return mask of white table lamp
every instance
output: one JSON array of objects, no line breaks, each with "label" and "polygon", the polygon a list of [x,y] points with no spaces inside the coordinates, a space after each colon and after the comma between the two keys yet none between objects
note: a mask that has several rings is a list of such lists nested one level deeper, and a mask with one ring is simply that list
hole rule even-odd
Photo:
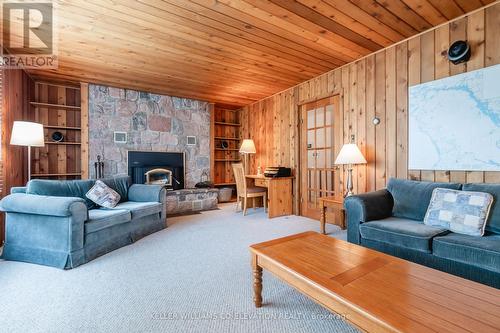
[{"label": "white table lamp", "polygon": [[347,190],[346,197],[352,195],[353,195],[353,187],[352,174],[353,168],[351,167],[355,164],[366,164],[367,162],[357,145],[353,143],[344,144],[335,161],[334,164],[339,165],[348,165],[348,171],[347,186],[346,184]]},{"label": "white table lamp", "polygon": [[244,155],[244,167],[245,173],[248,173],[248,155],[251,154],[255,154],[256,152],[256,148],[253,140],[251,139],[244,139],[241,145],[239,152]]},{"label": "white table lamp", "polygon": [[32,179],[31,178],[31,147],[43,147],[45,144],[44,132],[43,125],[38,123],[22,121],[14,121],[11,136],[10,144],[18,146],[28,146],[28,180]]}]

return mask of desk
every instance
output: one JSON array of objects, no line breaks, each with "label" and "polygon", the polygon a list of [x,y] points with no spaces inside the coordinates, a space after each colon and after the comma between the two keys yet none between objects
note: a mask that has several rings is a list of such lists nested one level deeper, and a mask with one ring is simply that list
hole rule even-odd
[{"label": "desk", "polygon": [[320,223],[321,229],[321,233],[325,235],[326,214],[326,210],[328,206],[332,207],[333,209],[337,211],[338,215],[335,216],[335,222],[337,222],[337,217],[340,219],[338,224],[341,229],[345,229],[345,211],[343,207],[343,199],[338,199],[334,197],[323,197],[319,199],[321,210],[321,218]]},{"label": "desk", "polygon": [[293,212],[293,204],[292,181],[294,177],[279,177],[275,178],[265,177],[262,175],[246,175],[245,177],[249,180],[253,180],[255,186],[260,187],[264,187],[268,189],[268,217],[271,218],[280,216],[291,215]]}]

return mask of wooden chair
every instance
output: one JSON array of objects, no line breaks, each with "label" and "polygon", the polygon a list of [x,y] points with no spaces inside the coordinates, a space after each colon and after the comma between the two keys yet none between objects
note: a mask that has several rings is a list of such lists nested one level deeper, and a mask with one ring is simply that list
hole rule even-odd
[{"label": "wooden chair", "polygon": [[236,184],[237,194],[237,208],[242,202],[243,210],[243,215],[246,216],[247,204],[247,199],[252,198],[255,208],[255,202],[254,198],[263,197],[264,208],[267,213],[267,189],[262,187],[248,187],[246,181],[244,168],[242,163],[234,163],[232,165]]}]

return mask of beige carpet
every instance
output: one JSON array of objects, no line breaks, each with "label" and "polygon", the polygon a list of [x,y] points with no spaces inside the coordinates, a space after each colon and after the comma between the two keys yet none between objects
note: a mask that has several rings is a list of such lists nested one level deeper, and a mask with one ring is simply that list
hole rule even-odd
[{"label": "beige carpet", "polygon": [[[309,230],[319,231],[319,223],[310,219],[292,216],[268,220],[262,209],[250,210],[247,218],[234,211],[234,204],[225,204],[221,209],[194,215],[170,218],[168,228],[70,271],[23,263],[0,261],[0,331],[5,332],[357,332],[351,326],[269,274],[264,273],[264,307],[255,309],[252,300],[252,280],[248,248],[250,244]],[[332,236],[345,238],[345,232],[340,232],[335,226],[327,225]]]}]

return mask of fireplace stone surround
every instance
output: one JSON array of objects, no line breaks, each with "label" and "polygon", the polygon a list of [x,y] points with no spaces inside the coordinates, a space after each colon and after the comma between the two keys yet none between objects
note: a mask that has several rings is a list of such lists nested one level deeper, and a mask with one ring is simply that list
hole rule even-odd
[{"label": "fireplace stone surround", "polygon": [[[185,178],[183,188],[193,188],[196,183],[200,181],[204,171],[210,174],[210,111],[209,102],[161,95],[133,90],[89,84],[89,168],[91,177],[95,179],[94,166],[99,154],[104,162],[104,177],[128,174],[128,151],[175,152],[181,152],[185,154]],[[126,143],[118,143],[114,141],[114,132],[124,132],[128,135]],[[196,136],[196,145],[187,145],[187,136]]]},{"label": "fireplace stone surround", "polygon": [[[217,208],[218,189],[195,189],[194,185],[200,181],[204,172],[210,174],[210,108],[208,102],[125,89],[89,84],[89,167],[91,178],[95,178],[93,166],[99,154],[104,162],[104,177],[127,174],[131,175],[129,160],[130,152],[136,151],[154,153],[184,153],[184,175],[180,186],[173,182],[173,191],[167,191],[167,214],[181,214]],[[122,143],[114,141],[114,132],[126,133],[127,141]],[[196,145],[187,145],[187,136],[196,136]],[[160,162],[155,166],[162,166]]]}]

